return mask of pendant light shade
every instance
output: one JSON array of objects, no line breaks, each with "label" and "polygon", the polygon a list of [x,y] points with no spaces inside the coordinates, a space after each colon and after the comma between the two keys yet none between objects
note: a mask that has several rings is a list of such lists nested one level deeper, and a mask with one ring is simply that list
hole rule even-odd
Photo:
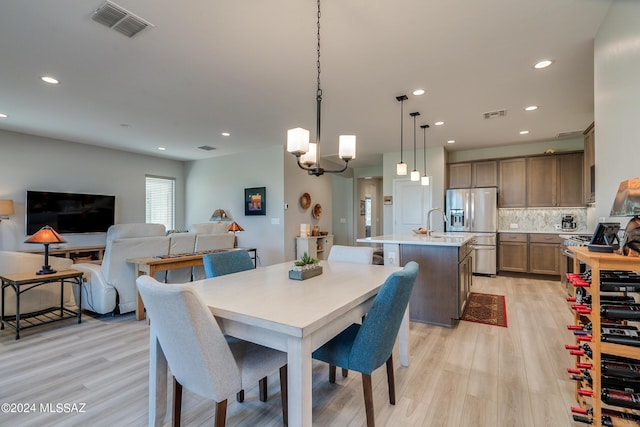
[{"label": "pendant light shade", "polygon": [[396,171],[397,175],[402,176],[407,175],[407,165],[403,161],[403,116],[404,118],[403,107],[404,101],[408,99],[407,95],[402,95],[395,98],[401,103],[400,126],[400,157],[401,157],[400,161],[397,165],[397,169]]},{"label": "pendant light shade", "polygon": [[423,145],[424,167],[424,174],[421,179],[421,185],[426,186],[430,185],[430,180],[428,175],[427,174],[427,164],[426,143],[426,130],[430,126],[427,124],[419,126],[422,128],[423,132]]},{"label": "pendant light shade", "polygon": [[414,112],[409,115],[413,117],[413,126],[414,124],[413,135],[414,157],[414,167],[411,173],[411,181],[420,181],[420,172],[417,170],[416,165],[416,117],[420,115],[420,113],[418,112]]}]

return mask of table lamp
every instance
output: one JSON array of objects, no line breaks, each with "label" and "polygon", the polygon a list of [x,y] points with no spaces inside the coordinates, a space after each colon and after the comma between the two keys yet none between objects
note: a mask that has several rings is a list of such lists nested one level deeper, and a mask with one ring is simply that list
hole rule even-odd
[{"label": "table lamp", "polygon": [[239,231],[244,231],[244,229],[240,226],[239,226],[235,221],[231,223],[228,228],[228,231],[232,231],[234,234],[234,235]]},{"label": "table lamp", "polygon": [[226,221],[230,220],[227,213],[222,209],[216,209],[213,213],[210,219],[210,221]]},{"label": "table lamp", "polygon": [[13,200],[0,200],[0,222],[4,219],[9,219],[9,216],[11,216],[15,214]]},{"label": "table lamp", "polygon": [[35,273],[38,275],[45,275],[55,273],[56,271],[52,269],[48,262],[48,246],[52,243],[67,243],[54,229],[47,225],[46,225],[24,242],[27,243],[37,243],[44,244],[44,264],[41,270]]},{"label": "table lamp", "polygon": [[632,250],[640,254],[640,178],[633,178],[621,182],[609,215],[613,217],[617,216],[632,217],[626,227],[624,237],[621,243],[621,250],[624,255],[629,255],[629,250]]}]

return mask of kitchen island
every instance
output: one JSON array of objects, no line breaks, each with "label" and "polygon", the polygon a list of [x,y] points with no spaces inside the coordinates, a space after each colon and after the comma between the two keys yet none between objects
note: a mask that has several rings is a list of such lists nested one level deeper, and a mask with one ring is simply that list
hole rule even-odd
[{"label": "kitchen island", "polygon": [[419,270],[410,301],[409,312],[410,320],[450,327],[455,326],[463,311],[469,294],[472,282],[472,264],[474,233],[434,233],[429,236],[422,234],[394,234],[358,239],[358,243],[383,244],[385,265],[403,266],[410,261],[416,261],[419,265]]}]

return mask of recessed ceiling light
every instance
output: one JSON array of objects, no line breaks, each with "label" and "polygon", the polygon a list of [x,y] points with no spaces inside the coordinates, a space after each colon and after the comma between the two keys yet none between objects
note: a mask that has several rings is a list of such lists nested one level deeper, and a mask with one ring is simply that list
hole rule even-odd
[{"label": "recessed ceiling light", "polygon": [[538,69],[542,69],[552,65],[553,61],[554,60],[541,60],[534,65],[534,68]]},{"label": "recessed ceiling light", "polygon": [[47,83],[54,84],[58,84],[59,82],[58,80],[52,77],[48,76],[43,76],[42,75],[41,80]]},{"label": "recessed ceiling light", "polygon": [[445,124],[445,122],[443,121],[438,121],[433,124],[436,126],[440,126]]},{"label": "recessed ceiling light", "polygon": [[424,94],[425,92],[425,90],[423,89],[417,89],[412,92],[412,94],[415,96],[419,96]]},{"label": "recessed ceiling light", "polygon": [[528,130],[524,130],[519,132],[521,135],[525,135],[529,133],[529,132]]},{"label": "recessed ceiling light", "polygon": [[6,114],[2,113],[0,113],[0,118],[7,118],[8,116]]},{"label": "recessed ceiling light", "polygon": [[447,142],[448,144],[452,144],[455,143],[455,140],[448,140]]},{"label": "recessed ceiling light", "polygon": [[539,107],[540,106],[533,105],[531,106],[527,106],[525,109],[525,111],[533,111],[538,109]]},{"label": "recessed ceiling light", "polygon": [[164,151],[167,149],[164,147],[158,147],[157,149],[160,151]]},{"label": "recessed ceiling light", "polygon": [[232,135],[228,132],[222,132],[221,135],[224,136],[229,136]]}]

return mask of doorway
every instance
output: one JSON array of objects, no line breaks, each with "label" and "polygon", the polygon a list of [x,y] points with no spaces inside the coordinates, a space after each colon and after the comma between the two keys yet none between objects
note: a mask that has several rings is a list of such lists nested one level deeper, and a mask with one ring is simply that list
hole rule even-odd
[{"label": "doorway", "polygon": [[382,177],[367,177],[365,178],[358,178],[357,183],[357,218],[356,225],[357,233],[357,238],[361,238],[377,236],[382,234]]}]

